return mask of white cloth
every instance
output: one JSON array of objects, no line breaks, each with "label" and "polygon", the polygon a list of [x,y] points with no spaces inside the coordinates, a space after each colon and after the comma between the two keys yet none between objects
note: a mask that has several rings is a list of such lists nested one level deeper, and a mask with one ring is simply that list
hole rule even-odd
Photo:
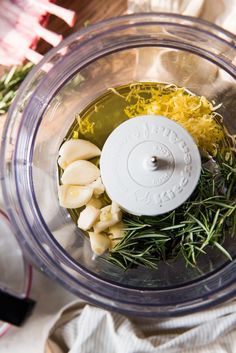
[{"label": "white cloth", "polygon": [[128,13],[137,12],[151,12],[149,11],[157,12],[161,12],[178,13],[183,15],[199,17],[214,23],[234,33],[235,33],[236,29],[236,4],[235,0],[128,0]]},{"label": "white cloth", "polygon": [[77,301],[62,310],[60,318],[55,325],[49,340],[47,341],[46,353],[89,353],[93,352],[100,353],[188,353],[223,353],[236,352],[236,332],[229,333],[236,325],[236,302],[229,303],[215,309],[178,318],[162,319],[128,318],[117,313],[112,313],[85,303],[81,301]]}]

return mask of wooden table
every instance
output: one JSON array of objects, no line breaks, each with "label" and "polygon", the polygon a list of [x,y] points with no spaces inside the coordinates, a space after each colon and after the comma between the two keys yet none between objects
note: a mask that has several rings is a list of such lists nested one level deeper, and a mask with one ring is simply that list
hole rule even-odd
[{"label": "wooden table", "polygon": [[[125,13],[127,9],[127,0],[58,0],[56,3],[60,6],[64,7],[68,9],[74,10],[77,14],[78,19],[74,27],[70,29],[65,23],[54,16],[50,15],[49,22],[47,28],[61,34],[65,37],[83,27],[87,22],[91,24],[95,23],[104,19],[112,17],[121,15]],[[44,54],[52,47],[42,40],[40,40],[37,50],[41,53]]]}]

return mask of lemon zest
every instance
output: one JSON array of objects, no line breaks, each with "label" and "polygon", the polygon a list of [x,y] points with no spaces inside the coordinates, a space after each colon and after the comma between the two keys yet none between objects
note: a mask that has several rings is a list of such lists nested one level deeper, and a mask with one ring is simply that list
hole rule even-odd
[{"label": "lemon zest", "polygon": [[79,138],[79,134],[78,131],[74,130],[73,132],[72,139],[78,139]]},{"label": "lemon zest", "polygon": [[81,134],[86,134],[91,133],[89,134],[94,134],[94,127],[95,123],[90,121],[89,118],[89,116],[87,116],[84,118],[82,118],[78,115],[76,119],[77,119],[78,125],[78,129]]},{"label": "lemon zest", "polygon": [[[221,106],[219,105],[214,107],[212,103],[207,100],[205,96],[198,96],[183,88],[178,87],[174,85],[157,84],[156,86],[139,84],[138,83],[130,85],[130,91],[125,98],[128,104],[124,110],[124,112],[129,119],[141,115],[151,115],[151,114],[164,116],[173,120],[181,125],[191,134],[198,146],[212,155],[216,155],[219,144],[224,137],[224,132],[216,117],[219,115],[214,111]],[[112,91],[117,95],[117,91],[113,90]]]}]

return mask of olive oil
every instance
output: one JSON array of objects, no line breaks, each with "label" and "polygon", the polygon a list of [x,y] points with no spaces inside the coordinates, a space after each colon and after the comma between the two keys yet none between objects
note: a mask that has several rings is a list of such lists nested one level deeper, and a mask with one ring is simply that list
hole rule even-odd
[{"label": "olive oil", "polygon": [[142,115],[160,115],[172,119],[184,127],[192,136],[199,147],[212,155],[216,154],[215,146],[223,139],[224,135],[220,122],[221,118],[215,111],[217,107],[215,107],[204,97],[196,96],[184,88],[160,83],[142,82],[144,83],[134,83],[123,86],[108,89],[105,93],[89,104],[82,112],[78,112],[74,122],[66,135],[66,139],[79,137],[90,141],[101,148],[109,135],[115,128],[127,119]]},{"label": "olive oil", "polygon": [[[79,138],[87,140],[93,143],[101,149],[109,135],[113,130],[127,119],[140,115],[162,115],[170,118],[180,123],[189,130],[190,134],[195,134],[194,139],[201,143],[202,139],[210,139],[211,144],[208,150],[217,143],[218,139],[222,138],[222,127],[217,118],[213,106],[203,97],[196,96],[184,88],[155,82],[137,82],[114,88],[110,88],[87,106],[82,111],[77,113],[74,121],[64,139]],[[75,224],[82,209],[69,209],[68,211]],[[104,206],[111,201],[105,193],[104,200]],[[99,166],[99,158],[95,158],[90,161]],[[210,132],[210,129],[216,131],[215,140]],[[59,167],[59,181],[64,170]],[[204,127],[205,137],[201,135],[204,135],[202,126]],[[201,151],[203,146],[199,145]],[[195,114],[195,121],[192,119]],[[189,119],[189,112],[191,116]]]},{"label": "olive oil", "polygon": [[[75,118],[74,122],[71,126],[66,136],[66,140],[72,138],[74,133],[78,131],[78,137],[90,141],[100,148],[102,147],[110,133],[119,125],[123,122],[128,119],[124,112],[125,107],[127,106],[127,102],[120,96],[109,90],[89,104],[85,109],[77,114]],[[120,87],[119,90],[123,94],[127,94],[129,90],[127,85],[124,87]]]},{"label": "olive oil", "polygon": [[[93,101],[82,111],[77,113],[74,121],[65,137],[66,140],[79,138],[90,141],[101,149],[111,132],[118,126],[126,120],[141,115],[150,115],[163,116],[173,120],[183,126],[192,136],[199,148],[202,159],[202,172],[199,184],[189,200],[175,210],[162,216],[154,217],[137,217],[124,213],[124,220],[126,231],[124,238],[110,252],[108,260],[124,269],[140,264],[147,267],[156,268],[159,261],[177,258],[178,253],[183,255],[187,265],[197,266],[197,257],[201,255],[205,246],[214,246],[231,260],[230,254],[221,246],[229,232],[232,236],[236,229],[236,206],[233,197],[236,191],[235,172],[236,174],[235,137],[229,135],[223,124],[223,118],[216,112],[220,105],[216,107],[204,97],[197,96],[183,88],[162,83],[148,82],[134,83],[110,89]],[[75,224],[77,222],[81,209],[69,209],[68,211]],[[101,198],[103,206],[112,204],[105,192]],[[135,246],[127,243],[134,236],[138,236],[140,241]],[[123,247],[130,250],[129,261],[123,257]],[[99,167],[99,157],[89,160]],[[164,234],[159,243],[156,238],[159,233]],[[64,171],[59,167],[59,180]],[[217,229],[213,229],[213,223]],[[204,213],[200,210],[204,208]],[[130,260],[133,256],[134,260]]]}]

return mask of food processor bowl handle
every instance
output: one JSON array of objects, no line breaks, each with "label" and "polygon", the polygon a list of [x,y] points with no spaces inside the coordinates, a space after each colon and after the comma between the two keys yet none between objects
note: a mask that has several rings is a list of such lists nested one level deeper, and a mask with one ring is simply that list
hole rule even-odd
[{"label": "food processor bowl handle", "polygon": [[7,322],[16,326],[20,326],[31,313],[35,305],[35,301],[31,299],[27,298],[21,298],[7,292],[1,289],[0,290],[0,320]]}]

